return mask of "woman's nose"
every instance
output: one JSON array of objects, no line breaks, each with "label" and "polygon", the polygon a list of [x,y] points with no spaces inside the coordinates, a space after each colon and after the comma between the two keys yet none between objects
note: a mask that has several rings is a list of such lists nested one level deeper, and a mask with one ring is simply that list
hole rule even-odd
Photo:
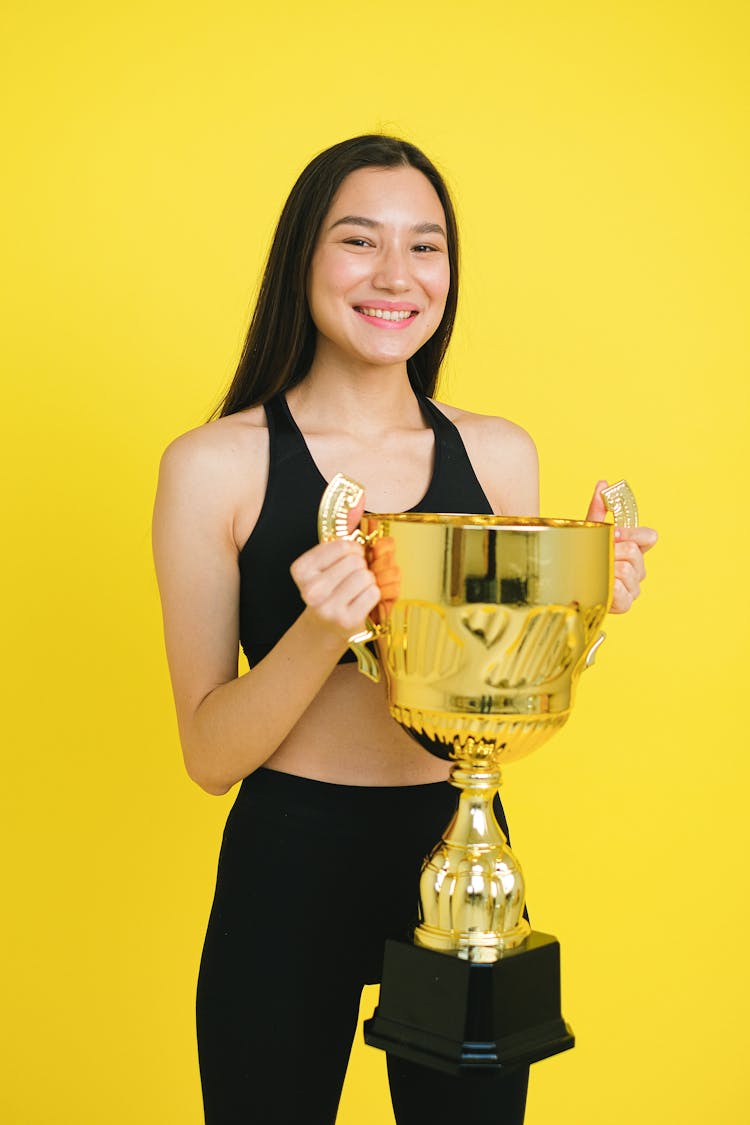
[{"label": "woman's nose", "polygon": [[396,292],[403,292],[409,289],[411,284],[408,255],[396,247],[386,249],[379,255],[373,280],[375,287]]}]

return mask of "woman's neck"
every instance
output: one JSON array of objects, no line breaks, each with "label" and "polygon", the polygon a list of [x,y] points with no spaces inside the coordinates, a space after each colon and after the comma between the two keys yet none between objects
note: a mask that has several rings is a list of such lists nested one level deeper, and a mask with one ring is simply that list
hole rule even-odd
[{"label": "woman's neck", "polygon": [[333,422],[340,432],[373,433],[405,426],[413,416],[417,427],[421,425],[421,412],[404,364],[392,367],[379,367],[363,364],[355,369],[353,365],[340,368],[333,365],[314,362],[305,378],[286,395],[296,417],[305,422],[310,431],[330,429]]}]

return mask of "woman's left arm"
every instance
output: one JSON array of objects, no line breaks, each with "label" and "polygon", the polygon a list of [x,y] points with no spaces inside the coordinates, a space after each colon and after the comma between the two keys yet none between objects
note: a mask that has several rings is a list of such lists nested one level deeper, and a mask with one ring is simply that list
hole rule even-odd
[{"label": "woman's left arm", "polygon": [[[655,545],[658,539],[657,531],[648,527],[640,526],[633,528],[615,528],[615,558],[614,569],[615,575],[613,595],[610,612],[615,613],[623,613],[628,611],[639,594],[641,584],[646,576],[644,554]],[[597,484],[586,516],[586,520],[605,521],[607,509],[602,496],[602,490],[608,486],[607,480],[600,480]]]}]

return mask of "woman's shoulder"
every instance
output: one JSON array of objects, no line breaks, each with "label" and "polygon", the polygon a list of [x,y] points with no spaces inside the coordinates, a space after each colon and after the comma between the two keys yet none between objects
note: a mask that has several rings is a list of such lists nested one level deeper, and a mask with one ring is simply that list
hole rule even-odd
[{"label": "woman's shoulder", "polygon": [[457,428],[465,447],[470,461],[495,512],[499,514],[532,515],[538,514],[538,456],[534,441],[523,427],[505,418],[471,412],[446,404],[434,403]]},{"label": "woman's shoulder", "polygon": [[238,549],[254,524],[262,505],[267,476],[268,432],[263,407],[256,407],[208,422],[185,433],[171,442],[162,456],[155,505],[155,528],[178,528],[179,532],[219,541],[223,537],[229,548]]},{"label": "woman's shoulder", "polygon": [[207,482],[234,472],[239,462],[246,466],[257,459],[259,466],[267,454],[268,436],[265,412],[261,405],[237,413],[214,419],[184,433],[169,443],[161,458],[161,473],[173,476],[193,478]]},{"label": "woman's shoulder", "polygon": [[515,457],[523,454],[536,460],[536,446],[530,435],[523,427],[508,419],[498,416],[487,415],[469,411],[434,400],[435,404],[458,429],[464,439],[469,438],[473,444],[478,444],[497,454],[511,454]]}]

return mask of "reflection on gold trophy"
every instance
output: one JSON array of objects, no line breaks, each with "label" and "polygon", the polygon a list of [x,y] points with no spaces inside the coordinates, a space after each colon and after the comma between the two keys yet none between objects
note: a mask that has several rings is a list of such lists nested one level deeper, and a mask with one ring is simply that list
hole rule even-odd
[{"label": "reflection on gold trophy", "polygon": [[[372,555],[386,560],[391,580],[365,631],[350,639],[362,672],[376,680],[385,671],[390,712],[397,722],[433,754],[453,762],[450,781],[460,791],[456,814],[423,866],[420,882],[420,920],[412,942],[387,943],[380,1005],[366,1027],[366,1040],[397,1055],[448,1071],[521,1065],[572,1047],[574,1038],[560,1015],[559,946],[552,936],[532,931],[524,916],[525,889],[522,873],[492,808],[503,765],[533,752],[557,731],[568,719],[578,678],[603,639],[600,628],[611,598],[613,566],[613,526],[602,523],[486,516],[425,514],[365,515],[354,533],[348,530],[348,512],[361,500],[362,488],[339,474],[326,490],[319,511],[320,540],[349,536],[366,543]],[[605,499],[619,525],[637,525],[636,505],[625,481],[605,491]],[[366,644],[376,641],[378,660]]]}]

